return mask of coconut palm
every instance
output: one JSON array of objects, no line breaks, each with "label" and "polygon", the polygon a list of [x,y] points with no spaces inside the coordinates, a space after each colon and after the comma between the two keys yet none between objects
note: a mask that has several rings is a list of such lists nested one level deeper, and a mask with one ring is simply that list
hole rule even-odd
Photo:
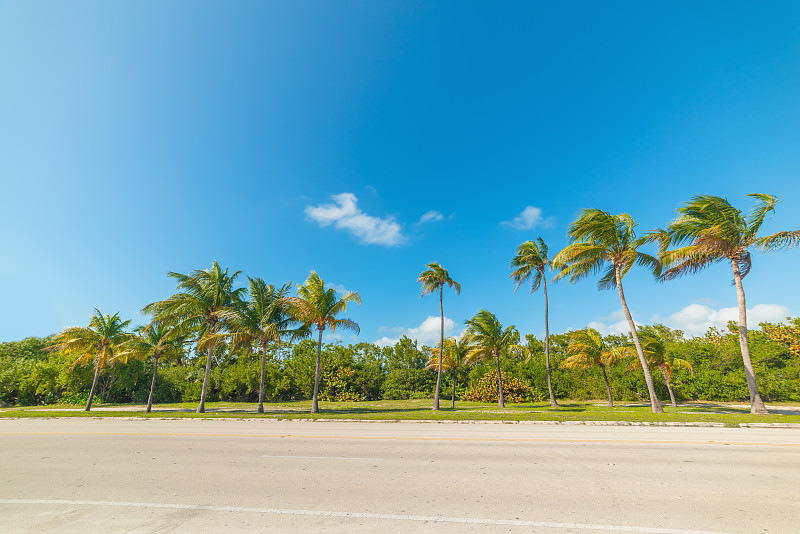
[{"label": "coconut palm", "polygon": [[151,414],[154,397],[154,390],[159,362],[165,359],[177,359],[182,355],[183,345],[188,336],[180,331],[173,325],[157,320],[144,327],[138,328],[120,347],[119,351],[113,360],[126,362],[130,359],[140,359],[144,360],[149,357],[153,357],[153,373],[146,411]]},{"label": "coconut palm", "polygon": [[[648,364],[652,367],[656,367],[660,369],[668,390],[672,407],[676,409],[677,403],[671,385],[671,380],[674,368],[685,368],[693,374],[693,366],[687,361],[679,358],[671,357],[667,355],[665,346],[662,340],[651,334],[645,333],[640,337],[642,345]],[[639,360],[636,359],[629,364],[628,369],[636,369],[641,367]],[[629,355],[633,355],[632,351]]]},{"label": "coconut palm", "polygon": [[591,328],[569,333],[569,342],[567,350],[568,357],[561,363],[560,368],[565,369],[587,369],[597,366],[601,368],[606,388],[608,401],[608,407],[613,407],[613,401],[606,370],[607,366],[624,357],[632,354],[623,347],[615,348],[609,347],[603,340],[599,332]]},{"label": "coconut palm", "polygon": [[95,312],[90,320],[88,327],[70,327],[55,336],[54,344],[47,348],[72,357],[77,357],[69,369],[73,369],[76,365],[92,362],[94,363],[94,376],[85,411],[90,411],[100,372],[107,364],[112,366],[115,362],[113,356],[119,345],[126,340],[128,334],[124,331],[131,321],[122,321],[117,312],[112,316],[103,314],[96,308]]},{"label": "coconut palm", "polygon": [[486,360],[492,357],[495,359],[498,379],[498,407],[504,407],[502,379],[500,364],[500,355],[509,351],[527,355],[529,349],[516,343],[519,337],[516,327],[512,325],[504,329],[498,318],[493,314],[482,308],[474,317],[466,321],[467,329],[464,336],[470,348],[466,356],[466,361],[471,364],[477,362]]},{"label": "coconut palm", "polygon": [[306,328],[316,327],[318,331],[317,353],[312,408],[311,413],[319,413],[318,397],[321,360],[322,333],[329,327],[334,333],[337,329],[345,329],[360,333],[358,324],[349,319],[336,319],[337,315],[346,311],[348,302],[355,302],[361,305],[361,299],[357,292],[349,292],[339,299],[334,288],[325,288],[324,282],[314,270],[310,275],[305,284],[297,286],[297,296],[288,298],[289,307],[294,318],[304,324]]},{"label": "coconut palm", "polygon": [[[749,248],[756,247],[766,251],[800,245],[800,231],[784,231],[758,238],[758,233],[768,213],[774,210],[779,198],[765,194],[749,194],[756,200],[756,204],[750,213],[746,215],[731,205],[725,198],[709,195],[696,196],[678,209],[679,216],[669,224],[666,230],[656,231],[653,235],[661,240],[661,259],[667,268],[662,277],[666,281],[686,274],[695,273],[714,263],[727,261],[731,263],[737,295],[739,340],[751,404],[751,414],[769,414],[760,396],[756,378],[752,365],[748,347],[745,296],[742,280],[749,272],[752,264]],[[670,246],[680,245],[687,242],[691,244],[671,251],[666,250]]]},{"label": "coconut palm", "polygon": [[519,246],[510,266],[514,270],[510,276],[516,283],[515,292],[526,280],[530,279],[531,285],[531,293],[535,292],[540,286],[543,288],[545,308],[545,355],[546,373],[550,403],[554,407],[558,406],[554,393],[551,381],[550,356],[550,346],[547,287],[545,272],[546,268],[551,266],[548,256],[548,247],[540,236],[536,241],[526,241]]},{"label": "coconut palm", "polygon": [[240,271],[229,274],[228,269],[222,270],[215,260],[210,270],[195,270],[189,275],[169,271],[168,276],[176,279],[179,292],[164,300],[149,304],[142,311],[155,317],[159,320],[175,324],[180,330],[196,335],[198,350],[207,350],[204,379],[197,413],[204,413],[213,352],[219,340],[224,325],[221,321],[221,312],[241,301],[245,288],[234,289],[233,285]]},{"label": "coconut palm", "polygon": [[419,274],[417,281],[423,285],[421,297],[434,292],[438,291],[440,295],[440,353],[436,387],[435,393],[433,410],[439,410],[439,399],[441,383],[442,367],[441,363],[442,359],[442,352],[444,345],[444,325],[443,302],[443,289],[445,285],[451,287],[457,295],[460,294],[461,286],[451,278],[448,271],[435,261],[426,265],[426,270]]},{"label": "coconut palm", "polygon": [[641,362],[653,413],[661,413],[663,410],[655,394],[652,377],[643,352],[636,328],[625,298],[622,285],[622,279],[636,263],[653,272],[657,277],[661,273],[661,263],[654,257],[637,250],[648,241],[648,237],[637,239],[634,230],[636,224],[629,214],[614,215],[597,209],[585,209],[569,228],[570,244],[555,256],[551,262],[561,271],[553,278],[558,280],[567,276],[572,283],[600,271],[605,271],[597,286],[601,289],[610,289],[616,287],[637,353]]},{"label": "coconut palm", "polygon": [[292,340],[309,335],[309,330],[293,328],[295,321],[290,312],[287,298],[292,283],[285,284],[277,288],[261,279],[248,277],[249,283],[248,299],[239,305],[221,311],[220,315],[226,322],[229,333],[226,337],[230,338],[234,347],[245,347],[249,349],[255,345],[259,347],[261,354],[259,397],[258,413],[264,413],[264,389],[267,346],[272,343],[278,344],[285,340]]},{"label": "coconut palm", "polygon": [[446,339],[443,351],[435,348],[431,349],[431,357],[426,364],[426,368],[431,369],[438,369],[440,366],[440,356],[444,357],[441,363],[442,369],[451,371],[453,387],[451,401],[451,409],[455,408],[457,370],[466,363],[466,358],[469,348],[465,335],[461,339],[450,337]]}]

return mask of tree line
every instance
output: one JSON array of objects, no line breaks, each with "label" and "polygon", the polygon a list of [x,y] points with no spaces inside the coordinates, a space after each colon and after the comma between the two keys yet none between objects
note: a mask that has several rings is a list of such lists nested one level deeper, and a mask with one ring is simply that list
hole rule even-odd
[{"label": "tree line", "polygon": [[[652,328],[641,336],[632,318],[621,281],[634,265],[649,269],[659,281],[669,280],[721,261],[731,262],[739,307],[739,319],[736,330],[752,413],[766,413],[751,357],[742,280],[751,268],[750,248],[755,246],[767,251],[800,243],[800,231],[781,232],[758,238],[758,230],[779,199],[771,195],[755,194],[756,205],[747,216],[719,196],[698,196],[681,206],[678,217],[667,226],[637,237],[634,230],[636,223],[629,214],[614,215],[597,209],[584,210],[568,229],[569,244],[550,261],[547,246],[541,238],[521,244],[511,262],[512,278],[518,286],[530,279],[532,292],[542,286],[545,296],[544,367],[550,404],[558,406],[550,362],[552,338],[549,334],[546,270],[554,271],[554,282],[567,277],[572,283],[600,273],[599,289],[616,289],[630,330],[627,340],[610,343],[593,329],[570,333],[561,369],[586,369],[598,367],[602,372],[609,405],[613,400],[607,369],[617,361],[628,360],[627,371],[640,370],[653,412],[662,412],[651,368],[659,368],[674,407],[676,401],[671,381],[674,369],[696,370],[691,361],[669,352],[664,329]],[[176,280],[178,292],[166,299],[146,305],[143,310],[153,321],[128,333],[129,321],[96,311],[87,327],[71,327],[56,335],[47,349],[72,360],[70,369],[90,363],[94,371],[85,409],[90,410],[104,367],[136,361],[152,360],[152,375],[147,411],[151,410],[157,383],[158,363],[181,357],[185,345],[193,346],[196,354],[205,353],[205,362],[197,412],[204,412],[215,354],[221,349],[231,354],[260,354],[259,412],[263,414],[268,353],[317,335],[311,410],[318,413],[320,386],[324,371],[322,338],[325,330],[348,329],[359,332],[358,324],[340,316],[351,302],[360,304],[359,294],[351,291],[341,297],[314,272],[290,297],[290,283],[279,287],[248,276],[249,287],[235,287],[240,272],[229,273],[214,262],[210,270],[196,270],[189,274],[167,273]],[[503,407],[506,391],[501,360],[532,361],[534,340],[522,345],[514,325],[504,328],[496,316],[484,308],[466,322],[467,328],[462,340],[444,340],[443,289],[447,286],[460,293],[460,286],[440,264],[433,262],[418,277],[424,295],[438,292],[441,323],[440,342],[425,359],[427,367],[436,368],[433,409],[438,411],[444,371],[452,371],[452,398],[455,403],[458,367],[493,364],[498,406]],[[530,392],[530,384],[516,377],[506,378],[507,386]],[[659,244],[658,257],[642,252],[639,248],[651,243]],[[345,365],[337,371],[354,376],[354,366]],[[517,391],[515,400],[526,396]],[[347,383],[345,375],[336,379]],[[466,391],[465,398],[476,397]]]}]

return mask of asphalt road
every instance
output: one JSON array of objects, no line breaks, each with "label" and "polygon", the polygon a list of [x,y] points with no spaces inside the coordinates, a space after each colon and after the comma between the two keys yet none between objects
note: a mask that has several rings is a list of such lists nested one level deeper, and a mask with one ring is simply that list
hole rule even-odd
[{"label": "asphalt road", "polygon": [[361,423],[248,420],[136,420],[72,418],[0,420],[0,532],[435,532],[588,533],[592,532],[707,533],[799,533],[800,526],[800,429],[761,429],[613,427],[501,424]]}]

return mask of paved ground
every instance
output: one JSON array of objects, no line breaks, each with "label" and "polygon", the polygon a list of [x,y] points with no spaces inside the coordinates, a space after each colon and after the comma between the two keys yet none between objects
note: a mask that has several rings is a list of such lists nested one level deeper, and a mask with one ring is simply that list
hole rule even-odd
[{"label": "paved ground", "polygon": [[435,424],[314,422],[249,420],[136,420],[76,419],[0,420],[0,532],[8,532],[394,532],[483,532],[539,533],[640,532],[684,534],[688,532],[800,533],[800,429],[607,427],[482,424]]}]

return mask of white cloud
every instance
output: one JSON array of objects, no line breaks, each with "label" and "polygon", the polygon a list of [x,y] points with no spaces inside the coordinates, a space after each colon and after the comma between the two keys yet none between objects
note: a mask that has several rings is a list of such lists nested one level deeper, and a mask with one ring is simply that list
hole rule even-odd
[{"label": "white cloud", "polygon": [[434,222],[443,220],[445,218],[441,212],[434,210],[430,210],[424,214],[416,224],[419,225],[429,222]]},{"label": "white cloud", "polygon": [[[392,332],[397,335],[394,337],[385,336],[373,342],[377,345],[382,347],[395,345],[403,335],[418,341],[418,343],[423,345],[434,346],[439,343],[440,337],[440,316],[429,316],[417,327],[408,328],[396,327],[389,327],[381,326],[378,332]],[[445,337],[456,336],[456,323],[451,318],[444,317],[444,333]]]},{"label": "white cloud", "polygon": [[[738,307],[732,307],[713,309],[706,305],[694,303],[685,307],[680,311],[666,317],[655,316],[652,321],[662,323],[672,328],[681,330],[691,336],[703,336],[709,328],[714,327],[721,329],[727,328],[728,321],[738,322]],[[790,310],[785,306],[774,304],[759,304],[747,309],[747,320],[748,328],[757,328],[760,322],[780,322],[790,315]]]},{"label": "white cloud", "polygon": [[[587,326],[596,330],[602,335],[621,334],[626,334],[630,332],[629,325],[622,309],[619,309],[606,316],[599,317],[597,321],[589,322]],[[634,322],[637,326],[641,326],[641,323],[634,318]]]},{"label": "white cloud", "polygon": [[368,215],[361,211],[357,205],[358,198],[352,193],[341,193],[331,197],[335,203],[315,206],[306,206],[305,212],[308,219],[317,222],[322,228],[333,224],[335,228],[346,230],[358,238],[362,243],[389,246],[397,246],[406,242],[407,238],[402,231],[402,226],[396,222],[393,216],[381,218]]},{"label": "white cloud", "polygon": [[554,217],[543,218],[542,211],[540,208],[533,206],[527,206],[521,213],[519,216],[515,217],[510,221],[503,221],[501,224],[509,226],[516,229],[526,230],[531,229],[537,226],[552,227],[554,223]]}]

